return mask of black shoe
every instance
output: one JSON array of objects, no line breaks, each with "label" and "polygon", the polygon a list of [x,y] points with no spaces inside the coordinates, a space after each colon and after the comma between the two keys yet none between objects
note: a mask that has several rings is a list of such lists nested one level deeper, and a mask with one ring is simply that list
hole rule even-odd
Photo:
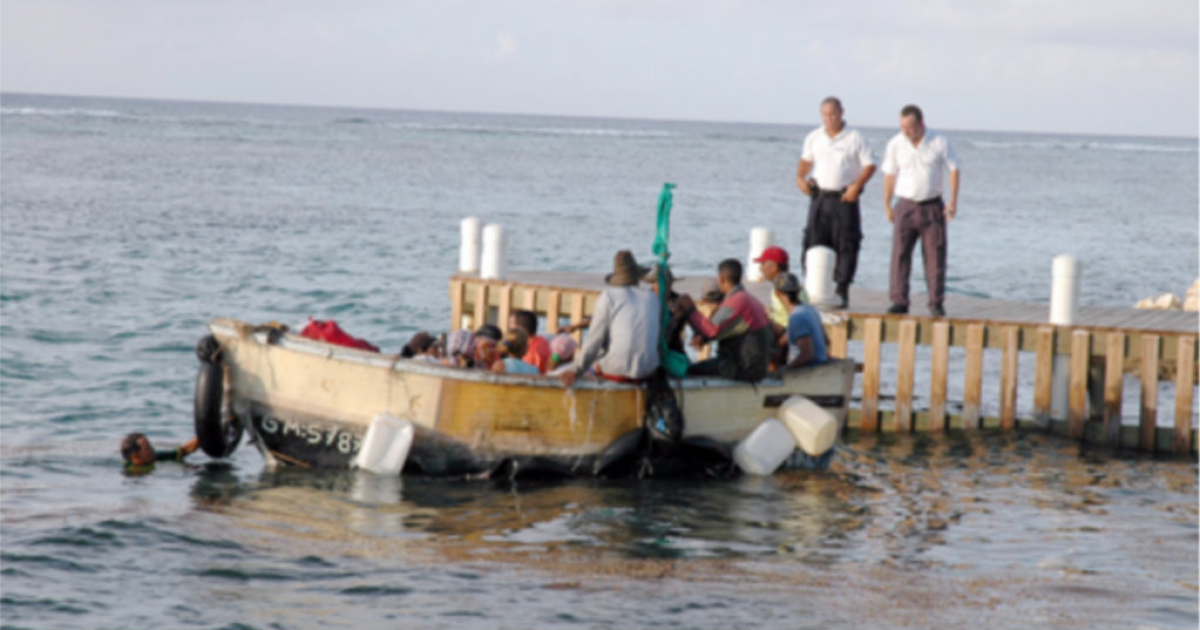
[{"label": "black shoe", "polygon": [[892,314],[907,314],[909,310],[908,306],[897,304],[893,304],[888,308],[887,313]]},{"label": "black shoe", "polygon": [[846,309],[849,303],[848,296],[848,288],[841,289],[837,289],[836,293],[840,299],[838,309]]},{"label": "black shoe", "polygon": [[928,309],[932,317],[945,317],[945,312],[943,307],[939,305],[932,306]]}]

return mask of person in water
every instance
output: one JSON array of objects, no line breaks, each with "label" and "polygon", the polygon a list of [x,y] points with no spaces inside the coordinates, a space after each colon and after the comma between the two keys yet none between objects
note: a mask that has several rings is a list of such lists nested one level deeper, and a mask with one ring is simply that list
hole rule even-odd
[{"label": "person in water", "polygon": [[141,433],[131,433],[124,438],[121,444],[120,451],[127,469],[150,469],[156,462],[165,461],[181,461],[196,450],[199,445],[198,438],[194,438],[175,449],[161,451],[155,450],[146,436]]}]

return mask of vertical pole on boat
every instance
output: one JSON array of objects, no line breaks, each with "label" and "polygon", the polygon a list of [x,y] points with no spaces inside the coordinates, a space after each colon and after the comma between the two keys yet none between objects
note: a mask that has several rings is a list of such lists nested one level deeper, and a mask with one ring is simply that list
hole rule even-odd
[{"label": "vertical pole on boat", "polygon": [[763,277],[759,268],[758,264],[754,263],[755,259],[762,255],[763,251],[774,243],[774,235],[770,229],[761,227],[756,227],[751,229],[750,236],[750,248],[744,275],[747,282],[759,282],[763,281]]},{"label": "vertical pole on boat", "polygon": [[502,226],[498,224],[490,224],[483,229],[482,261],[479,275],[483,279],[503,279],[507,272],[507,241],[506,234]]},{"label": "vertical pole on boat", "polygon": [[[1067,254],[1055,257],[1052,264],[1052,292],[1050,310],[1050,323],[1057,326],[1073,326],[1077,320],[1079,296],[1079,283],[1082,272],[1082,263]],[[1069,388],[1071,356],[1056,354],[1053,361],[1050,415],[1053,420],[1066,420],[1069,413]]]},{"label": "vertical pole on boat", "polygon": [[817,307],[831,306],[837,303],[834,289],[833,274],[836,258],[836,253],[831,248],[823,246],[815,246],[809,248],[805,253],[805,274],[804,287],[812,304]]},{"label": "vertical pole on boat", "polygon": [[480,268],[480,233],[481,227],[480,220],[475,217],[467,217],[461,221],[461,238],[459,272],[464,273],[477,273]]}]

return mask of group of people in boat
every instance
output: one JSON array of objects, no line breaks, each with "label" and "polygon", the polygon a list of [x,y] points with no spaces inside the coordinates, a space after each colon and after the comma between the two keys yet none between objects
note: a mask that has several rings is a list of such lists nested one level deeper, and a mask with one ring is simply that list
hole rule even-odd
[{"label": "group of people in boat", "polygon": [[[800,280],[788,270],[789,254],[780,247],[769,247],[755,261],[773,290],[769,309],[743,287],[743,264],[731,258],[718,263],[716,280],[707,280],[697,297],[674,291],[675,279],[668,269],[663,275],[667,295],[664,314],[657,265],[642,267],[628,249],[617,253],[589,320],[560,330],[549,338],[537,334],[537,314],[519,309],[510,315],[506,331],[487,323],[474,331],[460,330],[436,338],[424,331],[412,336],[399,356],[455,367],[487,370],[498,373],[556,376],[568,387],[581,377],[597,377],[619,382],[639,383],[649,378],[660,365],[660,335],[666,334],[666,348],[684,354],[686,330],[692,330],[691,344],[697,348],[715,341],[718,345],[714,357],[689,365],[687,375],[712,376],[751,382],[759,381],[776,371],[827,362],[827,341],[818,311],[808,304]],[[571,333],[582,327],[589,329],[581,344],[577,344]]]}]

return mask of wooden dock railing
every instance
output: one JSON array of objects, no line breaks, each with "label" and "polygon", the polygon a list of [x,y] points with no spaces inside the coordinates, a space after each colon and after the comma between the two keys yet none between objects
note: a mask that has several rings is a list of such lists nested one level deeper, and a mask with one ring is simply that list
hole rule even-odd
[{"label": "wooden dock railing", "polygon": [[[866,432],[902,432],[986,428],[1040,428],[1091,442],[1150,451],[1185,453],[1195,451],[1196,397],[1199,321],[1194,313],[1147,312],[1130,309],[1084,307],[1078,326],[1054,326],[1046,323],[1047,305],[952,297],[947,299],[948,318],[886,314],[885,294],[855,289],[851,296],[851,308],[826,319],[831,356],[849,357],[852,342],[861,343],[860,408],[851,410],[846,426]],[[603,283],[603,274],[552,272],[510,272],[507,280],[484,280],[462,273],[451,278],[452,328],[476,328],[485,321],[503,326],[514,309],[534,310],[545,322],[543,333],[589,317]],[[1068,417],[1051,419],[1052,377],[1056,357],[1069,357]],[[999,417],[983,416],[984,355],[987,350],[1000,351],[999,399],[986,406],[999,408]],[[1020,352],[1033,354],[1033,417],[1018,417],[1017,400],[1020,375]],[[896,352],[894,405],[891,410],[881,408],[884,344],[894,344]],[[1138,426],[1122,425],[1125,374],[1133,374],[1140,384]],[[1174,385],[1174,427],[1158,427],[1160,381]],[[962,378],[961,413],[949,413],[947,395],[950,378]],[[918,369],[929,386],[927,409],[914,408],[914,390]],[[962,348],[966,356],[961,375],[951,374],[950,348]],[[676,290],[696,294],[701,279],[693,278],[677,282]],[[746,287],[764,302],[770,288],[761,283]],[[929,347],[929,361],[917,359],[920,345]]]}]

